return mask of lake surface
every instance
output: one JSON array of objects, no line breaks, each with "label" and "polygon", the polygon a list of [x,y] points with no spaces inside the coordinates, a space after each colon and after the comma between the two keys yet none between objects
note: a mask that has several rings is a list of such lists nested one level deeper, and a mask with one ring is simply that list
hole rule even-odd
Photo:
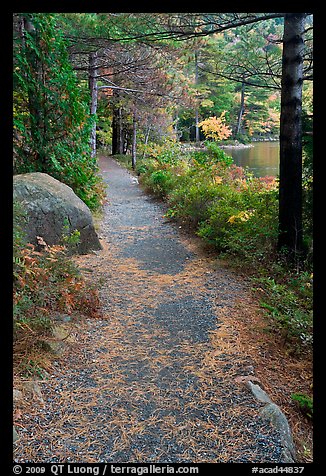
[{"label": "lake surface", "polygon": [[238,148],[226,147],[222,149],[228,154],[232,156],[235,164],[243,167],[247,167],[256,177],[271,176],[277,176],[279,173],[279,142],[277,141],[272,142],[268,141],[264,141],[260,142],[254,142],[250,148]]}]

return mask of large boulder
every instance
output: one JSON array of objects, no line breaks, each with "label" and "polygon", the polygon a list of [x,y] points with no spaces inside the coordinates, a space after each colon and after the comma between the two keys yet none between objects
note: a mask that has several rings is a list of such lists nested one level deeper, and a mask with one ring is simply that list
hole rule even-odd
[{"label": "large boulder", "polygon": [[36,172],[24,174],[15,175],[13,179],[13,190],[14,200],[20,202],[27,213],[28,221],[25,231],[26,231],[28,241],[33,244],[37,245],[37,236],[41,236],[45,241],[49,245],[59,244],[62,239],[63,229],[64,225],[68,223],[70,228],[69,231],[73,231],[77,229],[80,233],[80,243],[76,248],[76,253],[85,254],[92,250],[98,250],[102,248],[94,228],[92,214],[87,206],[73,191],[70,187],[57,180],[45,173]]}]

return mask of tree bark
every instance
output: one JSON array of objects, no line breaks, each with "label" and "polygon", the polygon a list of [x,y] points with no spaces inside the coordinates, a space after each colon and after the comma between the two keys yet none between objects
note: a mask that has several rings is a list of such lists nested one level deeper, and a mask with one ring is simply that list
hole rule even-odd
[{"label": "tree bark", "polygon": [[241,89],[241,94],[240,107],[238,116],[237,121],[235,136],[236,138],[240,134],[241,128],[242,119],[244,111],[244,107],[245,91],[245,84],[246,83],[242,82]]},{"label": "tree bark", "polygon": [[132,139],[132,168],[135,169],[136,163],[136,143],[137,129],[136,116],[134,111],[133,113],[133,120]]},{"label": "tree bark", "polygon": [[305,14],[301,13],[285,13],[282,64],[280,139],[280,167],[279,190],[279,226],[278,249],[286,251],[291,260],[297,260],[302,251],[303,245],[302,220],[302,126],[301,122],[302,106],[303,60],[304,36],[304,24]]},{"label": "tree bark", "polygon": [[[195,113],[195,140],[196,144],[198,144],[200,140],[199,127],[198,128],[199,118],[199,109],[198,105],[197,105]],[[199,79],[198,62],[198,52],[196,49],[195,54],[195,84],[197,87]]]},{"label": "tree bark", "polygon": [[195,114],[195,141],[197,145],[200,141],[199,129],[198,125],[199,121],[199,114],[198,109],[196,109]]},{"label": "tree bark", "polygon": [[[97,111],[98,91],[98,87],[96,78],[97,72],[96,62],[97,60],[97,52],[89,53],[89,86],[91,97],[90,114],[95,116]],[[91,144],[91,157],[95,157],[96,153],[96,124],[95,119],[92,126],[90,142]]]},{"label": "tree bark", "polygon": [[122,109],[121,105],[118,109],[118,124],[117,129],[118,127],[117,136],[118,134],[117,141],[117,147],[119,155],[124,153],[124,149],[123,145],[124,143],[123,130],[123,120],[122,113]]},{"label": "tree bark", "polygon": [[[119,141],[118,136],[119,136],[118,132],[119,114],[118,108],[113,102],[112,111],[112,152],[111,150],[112,155],[115,155],[119,153],[118,143]],[[114,90],[113,95],[113,97],[117,95]]]},{"label": "tree bark", "polygon": [[144,159],[146,155],[146,147],[148,143],[150,131],[151,129],[151,124],[149,124],[147,128],[145,137],[144,146],[145,146],[144,149],[142,157],[142,159]]},{"label": "tree bark", "polygon": [[119,93],[113,90],[113,96],[117,99],[113,103],[113,107],[112,114],[113,112],[112,127],[112,155],[121,154],[125,154],[124,146],[125,138],[125,134],[123,122],[123,110],[120,101]]}]

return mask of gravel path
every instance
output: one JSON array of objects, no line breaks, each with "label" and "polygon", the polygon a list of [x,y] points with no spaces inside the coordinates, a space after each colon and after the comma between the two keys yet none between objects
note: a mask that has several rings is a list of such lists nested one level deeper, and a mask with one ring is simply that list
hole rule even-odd
[{"label": "gravel path", "polygon": [[181,235],[179,228],[165,220],[163,206],[143,192],[134,177],[109,158],[102,158],[100,163],[102,174],[108,186],[108,199],[100,232],[103,251],[77,258],[87,278],[98,283],[103,310],[102,319],[88,319],[73,323],[74,331],[63,352],[54,363],[48,379],[39,383],[43,396],[34,399],[30,415],[23,418],[18,441],[15,445],[15,461],[20,462],[174,462],[281,462],[282,449],[279,436],[258,414],[259,404],[244,386],[235,381],[236,376],[250,374],[250,360],[234,348],[235,341],[224,324],[224,316],[236,313],[236,303],[240,296],[247,297],[246,284],[202,251],[194,240]]}]

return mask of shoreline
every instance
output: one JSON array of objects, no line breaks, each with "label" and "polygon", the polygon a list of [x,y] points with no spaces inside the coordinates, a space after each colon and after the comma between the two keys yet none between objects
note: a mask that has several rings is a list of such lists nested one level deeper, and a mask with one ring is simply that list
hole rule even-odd
[{"label": "shoreline", "polygon": [[219,145],[219,148],[222,149],[230,149],[247,148],[251,148],[255,145],[251,143],[250,144],[246,144],[238,143],[240,144],[224,145]]},{"label": "shoreline", "polygon": [[[258,140],[256,139],[251,142],[246,144],[238,142],[239,143],[227,144],[220,144],[217,146],[221,149],[245,149],[254,147],[256,143],[265,142],[279,142],[279,139],[270,139]],[[195,142],[191,143],[181,143],[183,149],[186,150],[206,150],[206,148],[204,144],[197,144],[197,146]]]},{"label": "shoreline", "polygon": [[251,143],[246,144],[238,142],[234,144],[224,144],[218,146],[221,148],[248,148],[253,147],[256,143],[267,142],[279,142],[279,139],[277,138],[275,139],[272,138],[268,139],[261,139],[263,140],[257,139],[253,139]]}]

